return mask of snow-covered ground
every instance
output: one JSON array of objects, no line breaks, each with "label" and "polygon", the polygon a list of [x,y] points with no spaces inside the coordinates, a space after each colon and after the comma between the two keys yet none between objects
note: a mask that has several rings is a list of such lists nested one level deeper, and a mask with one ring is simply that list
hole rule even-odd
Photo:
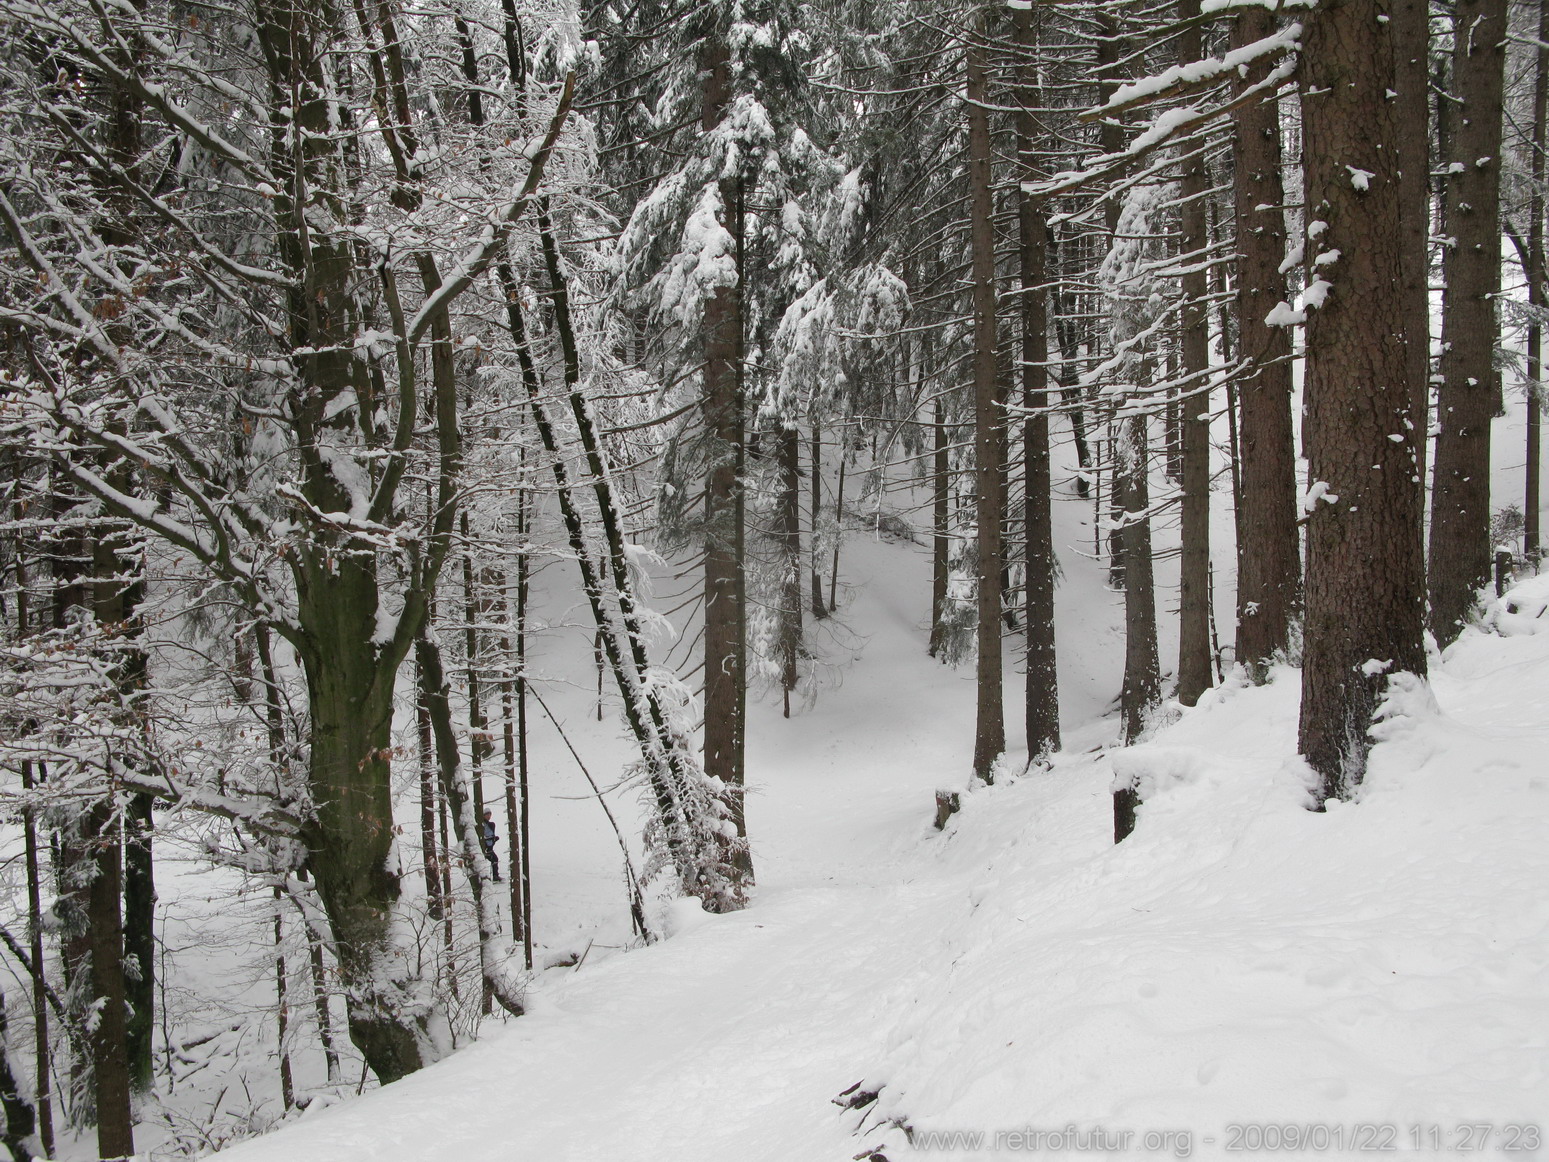
[{"label": "snow-covered ground", "polygon": [[[922,1155],[968,1159],[1037,1154],[1134,1158],[1238,1155],[1404,1157],[1549,1156],[1549,693],[1549,634],[1466,635],[1423,690],[1398,698],[1359,802],[1311,814],[1295,756],[1296,672],[1261,690],[1227,685],[1120,761],[1155,785],[1133,837],[1111,845],[1112,722],[1096,718],[1115,690],[1112,595],[1069,560],[1061,615],[1068,749],[1053,765],[971,792],[943,834],[929,827],[937,787],[966,787],[973,684],[923,656],[923,572],[907,547],[867,541],[845,549],[854,661],[812,707],[785,721],[772,704],[754,709],[748,812],[760,883],[754,906],[734,916],[675,913],[677,933],[662,944],[541,973],[529,1013],[431,1069],[233,1148],[232,1162],[387,1159],[816,1162]],[[879,1095],[858,1109],[834,1103],[844,1092]]]}]

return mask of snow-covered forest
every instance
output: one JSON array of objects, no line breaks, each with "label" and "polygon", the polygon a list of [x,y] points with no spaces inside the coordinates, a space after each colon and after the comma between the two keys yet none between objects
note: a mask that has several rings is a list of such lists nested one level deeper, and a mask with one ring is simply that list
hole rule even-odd
[{"label": "snow-covered forest", "polygon": [[237,1157],[816,1161],[1001,1155],[1543,1157],[1549,1149],[1549,577],[1541,577],[1549,4],[1491,0],[1047,0],[929,4],[882,0],[0,0],[0,1137],[14,1159],[192,1158],[239,1143]]}]

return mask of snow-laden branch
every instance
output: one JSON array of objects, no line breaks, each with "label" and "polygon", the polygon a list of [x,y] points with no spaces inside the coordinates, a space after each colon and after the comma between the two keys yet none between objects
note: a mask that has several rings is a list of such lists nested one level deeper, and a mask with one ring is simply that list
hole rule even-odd
[{"label": "snow-laden branch", "polygon": [[513,226],[535,200],[546,167],[572,105],[576,75],[567,73],[556,109],[545,137],[534,154],[524,182],[508,201],[493,214],[477,240],[438,289],[427,297],[408,325],[405,337],[410,347],[417,347],[435,320],[447,311],[451,303],[488,269]]}]

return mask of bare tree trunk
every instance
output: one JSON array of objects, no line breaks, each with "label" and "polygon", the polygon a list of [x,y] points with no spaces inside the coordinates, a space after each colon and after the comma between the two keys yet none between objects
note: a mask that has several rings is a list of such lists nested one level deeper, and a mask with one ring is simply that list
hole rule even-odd
[{"label": "bare tree trunk", "polygon": [[513,659],[514,668],[502,682],[503,738],[506,770],[505,785],[506,820],[509,839],[510,905],[514,939],[522,941],[525,968],[532,970],[532,943],[530,913],[527,824],[526,659],[528,564],[525,548],[527,529],[527,496],[523,492],[517,512],[517,537],[525,546],[517,560],[514,611],[507,617],[511,635],[501,641],[502,656]]},{"label": "bare tree trunk", "polygon": [[92,1058],[97,1128],[97,1148],[100,1159],[127,1158],[135,1153],[127,1035],[127,1006],[124,965],[124,935],[121,914],[123,848],[121,822],[116,816],[110,799],[94,804],[86,814],[86,831],[93,849],[93,873],[87,899],[90,951],[90,978],[94,1012],[87,1031]]},{"label": "bare tree trunk", "polygon": [[[746,613],[742,580],[743,555],[742,500],[745,441],[742,390],[743,317],[740,285],[718,287],[705,306],[704,425],[716,449],[706,487],[704,743],[704,772],[732,790],[730,804],[739,839],[747,836],[741,793],[745,781],[744,738]],[[727,48],[719,33],[712,33],[704,42],[702,128],[708,133],[722,122],[731,101],[731,70]],[[720,180],[720,197],[727,230],[736,242],[739,273],[742,262],[742,182],[734,175]]]},{"label": "bare tree trunk", "polygon": [[[1056,564],[1052,531],[1048,398],[1048,340],[1046,251],[1048,228],[1043,208],[1024,193],[1019,198],[1019,247],[1021,294],[1021,381],[1023,406],[1030,410],[1023,425],[1024,513],[1026,572],[1026,660],[1025,724],[1029,761],[1041,760],[1060,748],[1060,735],[1054,599]],[[1024,174],[1036,173],[1036,138],[1039,128],[1032,109],[1040,91],[1034,57],[1037,41],[1031,7],[1014,11],[1017,43],[1025,58],[1021,67],[1017,136],[1018,155]]]},{"label": "bare tree trunk", "polygon": [[[469,742],[471,781],[475,818],[482,819],[484,807],[483,786],[484,759],[492,752],[487,719],[484,710],[478,664],[481,640],[478,626],[480,603],[478,599],[471,550],[462,553],[462,571],[465,621],[464,638],[466,665],[466,686],[469,722]],[[459,519],[464,545],[470,544],[470,521],[465,511]]]},{"label": "bare tree trunk", "polygon": [[[1265,319],[1279,303],[1288,299],[1286,280],[1280,269],[1286,250],[1280,118],[1277,100],[1272,96],[1240,105],[1234,112],[1235,164],[1233,190],[1236,218],[1238,337],[1246,366],[1237,387],[1240,453],[1236,460],[1239,481],[1236,657],[1254,682],[1266,679],[1269,659],[1286,652],[1298,604],[1301,572],[1292,401],[1291,337],[1287,328],[1266,326]],[[1273,34],[1276,18],[1267,10],[1256,8],[1240,12],[1233,26],[1233,47],[1239,48]],[[1238,83],[1239,90],[1262,82],[1271,64],[1253,63]]]},{"label": "bare tree trunk", "polygon": [[798,665],[802,642],[802,561],[800,527],[800,432],[793,424],[781,427],[775,434],[780,478],[774,534],[782,553],[782,577],[778,596],[776,648],[780,668],[784,718],[789,718],[791,694],[798,682]]},{"label": "bare tree trunk", "polygon": [[945,646],[945,619],[948,596],[950,547],[949,526],[950,467],[943,397],[938,394],[933,404],[933,519],[931,615],[931,631],[928,649],[929,656],[939,657]]},{"label": "bare tree trunk", "polygon": [[433,921],[440,922],[445,902],[442,897],[436,835],[436,789],[432,731],[428,708],[423,693],[423,676],[417,674],[415,708],[420,808],[420,841],[428,915]]},{"label": "bare tree trunk", "polygon": [[[1193,706],[1212,683],[1209,631],[1211,610],[1209,505],[1210,492],[1208,279],[1205,266],[1209,245],[1206,204],[1210,184],[1203,154],[1197,152],[1184,163],[1179,185],[1182,263],[1180,329],[1181,369],[1186,382],[1179,404],[1181,503],[1180,625],[1177,696],[1185,706]],[[1179,62],[1192,63],[1203,57],[1198,0],[1180,0]]]},{"label": "bare tree trunk", "polygon": [[997,367],[997,326],[991,130],[989,120],[987,58],[982,29],[974,29],[966,49],[966,94],[969,151],[970,239],[972,257],[974,426],[977,546],[977,689],[973,769],[976,778],[992,782],[995,764],[1005,748],[1002,684],[1001,598],[1005,419]]},{"label": "bare tree trunk", "polygon": [[1489,582],[1493,554],[1490,539],[1490,428],[1499,392],[1494,356],[1499,336],[1495,301],[1500,292],[1500,243],[1499,190],[1506,19],[1506,0],[1460,0],[1456,7],[1453,64],[1454,95],[1460,105],[1446,185],[1446,230],[1457,240],[1445,251],[1442,347],[1429,548],[1430,628],[1442,648],[1455,640],[1475,602],[1477,590]]},{"label": "bare tree trunk", "polygon": [[836,594],[841,542],[843,538],[844,520],[844,494],[846,471],[850,451],[848,432],[843,433],[840,443],[840,459],[835,502],[835,517],[836,523],[829,580],[828,605],[830,611],[837,609]]},{"label": "bare tree trunk", "polygon": [[154,923],[156,898],[152,852],[152,795],[142,793],[128,795],[125,812],[124,888],[124,936],[126,961],[127,1045],[132,1090],[138,1100],[151,1093],[154,1085],[155,976],[156,948]]},{"label": "bare tree trunk", "polygon": [[423,684],[423,694],[432,722],[441,783],[460,842],[478,924],[481,975],[485,988],[485,999],[492,999],[513,1016],[523,1015],[521,984],[506,962],[507,958],[496,945],[499,928],[498,915],[492,898],[486,893],[492,872],[479,838],[480,817],[475,814],[470,775],[462,768],[451,713],[447,685],[437,645],[427,637],[416,642],[416,655]]},{"label": "bare tree trunk", "polygon": [[[23,807],[24,839],[27,883],[30,949],[33,963],[32,980],[32,1007],[34,1018],[34,1044],[35,1104],[39,1142],[46,1157],[54,1155],[54,1141],[51,1088],[51,1059],[46,979],[43,974],[43,920],[36,826],[33,807],[29,804]],[[33,787],[33,765],[25,762],[22,766],[22,784],[24,792]]]},{"label": "bare tree trunk", "polygon": [[[1549,3],[1540,2],[1533,100],[1529,203],[1528,254],[1526,274],[1529,306],[1541,311],[1546,305],[1545,243],[1544,239],[1546,148],[1549,144],[1549,48]],[[1530,320],[1527,339],[1526,462],[1524,489],[1524,556],[1535,565],[1540,555],[1541,443],[1543,385],[1542,324],[1536,311]]]},{"label": "bare tree trunk", "polygon": [[1414,397],[1412,408],[1417,434],[1417,473],[1424,479],[1426,465],[1431,391],[1429,256],[1431,230],[1430,197],[1431,160],[1429,50],[1429,0],[1394,0],[1392,30],[1395,40],[1399,114],[1396,145],[1399,170],[1399,196],[1402,202],[1404,261],[1403,283],[1404,313],[1410,324],[1406,333],[1407,373]]},{"label": "bare tree trunk", "polygon": [[[1421,548],[1421,488],[1417,475],[1415,397],[1405,336],[1411,326],[1404,298],[1391,292],[1405,277],[1403,204],[1398,196],[1396,143],[1401,106],[1387,95],[1398,87],[1397,62],[1406,33],[1392,27],[1404,15],[1396,10],[1382,23],[1376,0],[1335,0],[1309,17],[1301,75],[1308,206],[1318,207],[1308,247],[1315,275],[1333,283],[1322,306],[1308,312],[1305,434],[1310,476],[1305,642],[1299,749],[1322,783],[1317,800],[1347,795],[1363,778],[1373,716],[1395,673],[1423,674],[1424,569]],[[1316,264],[1316,256],[1338,253],[1337,260]]]},{"label": "bare tree trunk", "polygon": [[1115,506],[1120,510],[1122,554],[1125,565],[1125,667],[1121,703],[1123,744],[1128,745],[1141,739],[1150,716],[1160,702],[1161,686],[1154,590],[1152,543],[1149,514],[1149,455],[1147,421],[1143,413],[1121,417],[1115,444]]},{"label": "bare tree trunk", "polygon": [[811,484],[809,534],[810,599],[812,616],[819,620],[826,618],[830,611],[824,600],[820,567],[818,561],[822,479],[822,427],[820,419],[814,419],[812,426],[811,461]]},{"label": "bare tree trunk", "polygon": [[286,1113],[295,1106],[294,1084],[287,1040],[290,1017],[289,1007],[286,960],[283,951],[283,918],[281,908],[282,893],[280,887],[274,887],[273,892],[275,907],[273,919],[273,934],[275,951],[277,1043],[283,1109]]}]

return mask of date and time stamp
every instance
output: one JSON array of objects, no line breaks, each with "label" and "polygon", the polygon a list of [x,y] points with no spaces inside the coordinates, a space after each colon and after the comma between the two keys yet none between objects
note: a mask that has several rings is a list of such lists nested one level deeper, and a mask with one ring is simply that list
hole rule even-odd
[{"label": "date and time stamp", "polygon": [[[1485,1151],[1501,1151],[1530,1157],[1541,1152],[1545,1141],[1542,1127],[1535,1123],[1454,1122],[1449,1124],[1433,1123],[1287,1123],[1228,1123],[1220,1140],[1225,1151],[1248,1153],[1308,1153],[1329,1152],[1394,1153],[1405,1151],[1466,1154]],[[1202,1137],[1201,1143],[1214,1144]]]}]

